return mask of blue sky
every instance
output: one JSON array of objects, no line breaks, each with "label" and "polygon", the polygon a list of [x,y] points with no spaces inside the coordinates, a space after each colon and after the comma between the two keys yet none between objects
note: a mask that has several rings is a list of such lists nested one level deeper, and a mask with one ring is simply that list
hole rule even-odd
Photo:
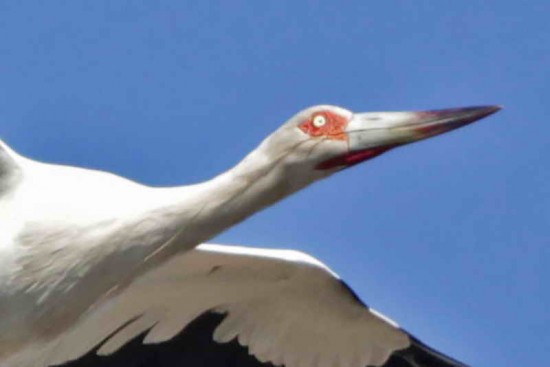
[{"label": "blue sky", "polygon": [[356,111],[410,110],[485,104],[504,104],[505,110],[479,123],[432,140],[402,148],[319,183],[221,235],[218,242],[299,249],[313,254],[334,268],[368,304],[390,316],[427,343],[477,367],[545,365],[550,344],[550,249],[549,245],[550,193],[550,125],[549,116],[550,8],[549,1],[346,1],[317,3],[310,1],[251,2],[113,1],[3,1],[0,10],[0,136],[21,153],[43,160],[108,170],[151,185],[174,185],[203,181],[229,168],[297,110],[318,103],[338,104]]}]

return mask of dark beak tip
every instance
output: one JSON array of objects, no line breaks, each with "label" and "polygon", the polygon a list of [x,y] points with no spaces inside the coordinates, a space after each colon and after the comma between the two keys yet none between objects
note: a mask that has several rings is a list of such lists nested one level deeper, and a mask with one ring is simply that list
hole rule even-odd
[{"label": "dark beak tip", "polygon": [[495,113],[499,111],[503,108],[501,105],[484,105],[482,106],[475,106],[462,108],[450,109],[446,111],[444,110],[441,111],[443,115],[455,115],[459,118],[462,117],[466,120],[469,120],[471,122],[484,118]]},{"label": "dark beak tip", "polygon": [[480,105],[478,106],[473,106],[460,108],[450,109],[448,110],[454,110],[457,112],[465,112],[476,113],[476,112],[481,114],[486,113],[494,113],[504,108],[500,105]]},{"label": "dark beak tip", "polygon": [[474,115],[484,117],[497,112],[504,107],[501,105],[482,105],[478,106],[472,106],[468,107],[454,108],[435,110],[424,112],[430,115],[442,116],[459,115]]},{"label": "dark beak tip", "polygon": [[487,106],[481,106],[472,108],[474,114],[473,116],[475,120],[478,120],[489,116],[499,111],[503,108],[501,105],[489,105]]},{"label": "dark beak tip", "polygon": [[501,105],[490,105],[486,106],[483,106],[479,107],[481,113],[487,114],[487,115],[495,113],[501,110],[504,107]]},{"label": "dark beak tip", "polygon": [[[458,108],[445,109],[443,110],[429,111],[422,113],[422,117],[428,119],[428,125],[421,127],[421,130],[431,136],[436,135],[462,127],[482,119],[499,111],[503,107],[499,105],[485,105],[483,106],[474,106]],[[440,119],[440,122],[434,124],[432,119],[435,117],[436,121]]]},{"label": "dark beak tip", "polygon": [[[478,106],[465,108],[460,111],[459,109],[459,116],[458,120],[465,124],[471,123],[485,118],[501,110],[503,106],[499,105],[487,105],[485,106]],[[460,117],[460,112],[465,113],[461,119]]]}]

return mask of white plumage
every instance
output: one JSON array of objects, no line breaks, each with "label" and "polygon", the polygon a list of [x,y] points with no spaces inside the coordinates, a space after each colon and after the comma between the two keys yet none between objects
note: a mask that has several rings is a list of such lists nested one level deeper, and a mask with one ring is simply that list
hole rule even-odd
[{"label": "white plumage", "polygon": [[[131,366],[130,360],[109,361],[108,356],[120,356],[144,332],[134,355],[180,341],[177,337],[199,319],[223,315],[207,339],[215,345],[230,345],[235,338],[254,355],[256,363],[267,362],[294,367],[321,366],[377,366],[393,362],[389,355],[396,355],[411,366],[433,367],[427,361],[434,357],[446,366],[460,365],[426,347],[392,324],[364,307],[325,265],[306,255],[296,252],[205,245],[189,253],[185,252],[265,207],[322,178],[398,146],[459,127],[496,111],[494,106],[415,113],[380,113],[356,114],[334,106],[316,106],[298,113],[234,168],[205,183],[173,188],[151,188],[105,172],[42,163],[20,156],[1,142],[0,149],[0,366],[81,366],[98,365]],[[169,356],[164,352],[157,358],[183,358],[188,366],[201,365],[194,353]],[[100,362],[78,364],[81,358],[99,358]],[[195,340],[188,335],[183,338],[187,345]],[[214,363],[226,365],[222,356]],[[424,359],[420,361],[411,360],[418,354]]]},{"label": "white plumage", "polygon": [[214,341],[228,342],[235,338],[261,361],[271,361],[277,364],[312,366],[314,357],[319,367],[331,365],[334,358],[339,358],[341,366],[381,365],[391,352],[409,346],[409,340],[405,333],[373,314],[353,297],[345,286],[322,264],[306,255],[293,251],[267,250],[215,245],[202,245],[189,253],[177,256],[140,278],[119,294],[114,290],[109,300],[98,305],[70,331],[43,346],[53,358],[46,363],[53,365],[76,359],[95,347],[104,338],[129,320],[133,321],[102,345],[97,354],[107,356],[114,353],[139,334],[149,329],[144,343],[160,343],[174,338],[189,323],[210,309],[228,315],[214,331]]},{"label": "white plumage", "polygon": [[[163,349],[162,344],[174,339],[192,322],[203,314],[210,312],[227,316],[213,330],[213,342],[226,343],[235,339],[261,362],[270,362],[277,365],[322,367],[335,365],[354,367],[383,365],[392,353],[409,348],[415,341],[393,322],[366,307],[329,268],[312,257],[296,251],[259,249],[219,245],[201,245],[197,249],[175,257],[137,279],[125,289],[113,291],[89,310],[73,327],[49,340],[34,343],[6,361],[12,366],[35,366],[38,360],[44,366],[71,365],[79,366],[78,359],[93,350],[104,363],[117,357],[128,343],[142,335],[141,343]],[[442,355],[433,354],[445,366],[462,366]],[[427,347],[421,351],[432,356]]]}]

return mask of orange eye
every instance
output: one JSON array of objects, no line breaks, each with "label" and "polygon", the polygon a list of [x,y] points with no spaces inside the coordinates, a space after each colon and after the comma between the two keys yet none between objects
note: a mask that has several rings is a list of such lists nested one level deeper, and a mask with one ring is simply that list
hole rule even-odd
[{"label": "orange eye", "polygon": [[313,114],[310,119],[299,125],[299,128],[305,133],[313,137],[322,137],[333,140],[347,140],[347,134],[344,132],[348,122],[346,118],[329,111],[325,112],[322,112]]}]

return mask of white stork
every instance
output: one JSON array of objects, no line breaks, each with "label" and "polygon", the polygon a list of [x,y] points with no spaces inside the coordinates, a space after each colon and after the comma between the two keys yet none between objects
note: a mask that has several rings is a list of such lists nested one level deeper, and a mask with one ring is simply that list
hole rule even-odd
[{"label": "white stork", "polygon": [[330,174],[376,156],[392,148],[458,128],[499,110],[492,106],[421,112],[354,113],[336,106],[315,106],[297,113],[235,167],[209,181],[195,185],[171,188],[151,188],[105,172],[42,163],[23,157],[1,143],[0,156],[0,367],[146,366],[263,366],[284,365],[288,367],[359,366],[418,367],[463,366],[418,341],[382,315],[368,309],[338,277],[319,261],[298,252],[203,245],[191,251],[196,246],[265,207]]}]

